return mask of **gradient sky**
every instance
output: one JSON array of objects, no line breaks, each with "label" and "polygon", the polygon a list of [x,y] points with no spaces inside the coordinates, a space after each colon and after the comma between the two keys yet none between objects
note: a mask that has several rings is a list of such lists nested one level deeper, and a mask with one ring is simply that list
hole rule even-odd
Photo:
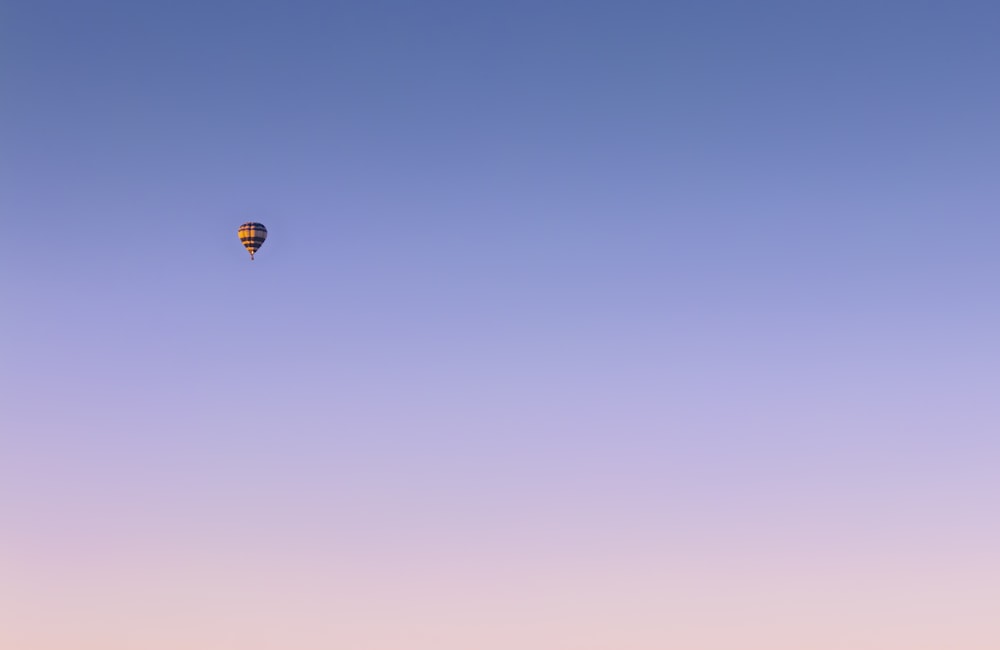
[{"label": "gradient sky", "polygon": [[[1000,7],[990,2],[333,2],[1,0],[0,9],[0,647],[22,650],[957,650],[1000,648],[1000,308],[997,295],[1000,186]],[[270,238],[251,263],[235,232],[248,219],[266,223]]]}]

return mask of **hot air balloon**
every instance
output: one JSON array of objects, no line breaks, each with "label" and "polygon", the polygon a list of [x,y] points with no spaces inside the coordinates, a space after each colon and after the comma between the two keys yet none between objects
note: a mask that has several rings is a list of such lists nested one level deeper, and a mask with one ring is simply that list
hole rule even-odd
[{"label": "hot air balloon", "polygon": [[255,222],[248,222],[241,225],[238,232],[241,241],[250,254],[252,261],[255,253],[265,241],[267,234],[267,230],[263,224]]}]

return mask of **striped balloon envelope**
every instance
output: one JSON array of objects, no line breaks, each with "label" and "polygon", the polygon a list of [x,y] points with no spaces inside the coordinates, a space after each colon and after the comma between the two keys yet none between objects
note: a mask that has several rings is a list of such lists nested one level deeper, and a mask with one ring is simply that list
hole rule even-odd
[{"label": "striped balloon envelope", "polygon": [[267,236],[267,230],[263,224],[255,222],[248,222],[241,225],[238,232],[241,241],[250,254],[252,261],[256,252],[264,242]]}]

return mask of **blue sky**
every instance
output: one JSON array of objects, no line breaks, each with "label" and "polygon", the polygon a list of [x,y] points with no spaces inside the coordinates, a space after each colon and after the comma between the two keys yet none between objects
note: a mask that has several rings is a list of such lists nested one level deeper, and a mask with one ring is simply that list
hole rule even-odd
[{"label": "blue sky", "polygon": [[[0,214],[4,235],[0,443],[11,543],[28,579],[65,540],[89,538],[107,554],[135,546],[153,568],[164,555],[148,535],[119,528],[130,517],[168,522],[172,535],[228,545],[249,531],[271,530],[278,540],[257,550],[262,565],[274,566],[306,536],[351,531],[362,569],[397,555],[418,564],[433,553],[406,540],[506,540],[468,561],[478,567],[506,557],[514,575],[529,574],[532,540],[585,539],[580,566],[606,568],[638,548],[669,547],[679,526],[692,543],[739,537],[733,548],[708,544],[693,554],[705,563],[757,566],[764,552],[806,554],[831,530],[845,546],[818,553],[832,566],[874,567],[904,548],[934,567],[963,552],[969,559],[939,580],[1000,569],[975,551],[1000,541],[995,523],[998,410],[997,192],[1000,10],[988,2],[917,2],[163,3],[6,1],[0,4]],[[252,264],[236,237],[240,222],[265,222],[270,237]],[[683,641],[653,630],[631,647],[663,648]],[[964,647],[995,647],[996,635],[981,622]],[[426,647],[489,647],[457,632]],[[233,511],[230,530],[207,525],[213,508]],[[971,603],[988,582],[960,578]],[[881,648],[916,647],[905,633]],[[315,634],[317,647],[348,640]]]}]

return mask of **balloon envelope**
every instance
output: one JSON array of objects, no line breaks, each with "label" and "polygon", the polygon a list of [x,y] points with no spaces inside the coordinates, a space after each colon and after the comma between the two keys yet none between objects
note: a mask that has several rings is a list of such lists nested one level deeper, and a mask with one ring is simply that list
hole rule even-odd
[{"label": "balloon envelope", "polygon": [[241,225],[238,232],[240,240],[249,252],[252,260],[255,253],[264,242],[267,236],[267,230],[263,224],[255,222],[248,222]]}]

